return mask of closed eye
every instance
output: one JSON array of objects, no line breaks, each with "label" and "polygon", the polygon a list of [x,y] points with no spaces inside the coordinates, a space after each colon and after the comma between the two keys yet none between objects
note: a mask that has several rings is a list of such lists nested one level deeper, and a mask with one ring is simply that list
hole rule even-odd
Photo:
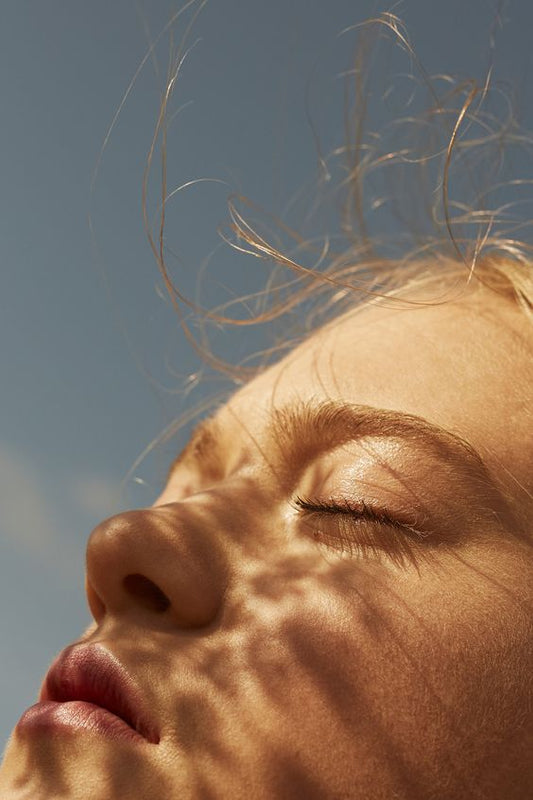
[{"label": "closed eye", "polygon": [[424,540],[431,534],[417,529],[414,525],[391,514],[386,510],[361,500],[356,502],[345,499],[318,500],[298,497],[293,500],[293,505],[311,532],[314,540],[337,552],[355,557],[381,559],[385,556],[398,566],[417,565],[417,559],[424,547]]}]

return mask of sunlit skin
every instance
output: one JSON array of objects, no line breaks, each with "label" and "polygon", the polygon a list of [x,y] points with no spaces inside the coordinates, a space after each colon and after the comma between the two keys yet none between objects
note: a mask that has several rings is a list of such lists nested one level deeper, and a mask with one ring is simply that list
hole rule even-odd
[{"label": "sunlit skin", "polygon": [[[531,520],[533,516],[533,339],[531,323],[509,300],[475,284],[460,297],[439,305],[373,304],[337,319],[237,392],[215,415],[216,424],[187,450],[153,508],[126,512],[103,522],[90,537],[87,558],[87,592],[95,622],[83,639],[105,644],[137,679],[161,732],[160,744],[131,745],[84,732],[62,732],[57,737],[13,735],[0,774],[2,800],[54,798],[207,800],[213,798],[268,800],[342,798],[362,800],[526,800],[533,796],[533,569]],[[422,418],[442,431],[436,436],[415,418]],[[326,504],[321,513],[309,505]]]}]

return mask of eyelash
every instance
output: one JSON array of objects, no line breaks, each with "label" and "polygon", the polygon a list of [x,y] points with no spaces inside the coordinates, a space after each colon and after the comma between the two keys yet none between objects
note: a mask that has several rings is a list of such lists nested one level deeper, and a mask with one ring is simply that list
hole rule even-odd
[{"label": "eyelash", "polygon": [[335,528],[333,532],[313,528],[313,538],[332,550],[353,556],[378,558],[384,555],[399,566],[404,566],[408,562],[416,566],[417,562],[417,548],[424,537],[423,533],[410,525],[395,518],[386,511],[361,500],[354,505],[347,500],[339,501],[334,499],[327,501],[297,496],[292,503],[301,516],[310,522],[328,519],[333,522]]}]

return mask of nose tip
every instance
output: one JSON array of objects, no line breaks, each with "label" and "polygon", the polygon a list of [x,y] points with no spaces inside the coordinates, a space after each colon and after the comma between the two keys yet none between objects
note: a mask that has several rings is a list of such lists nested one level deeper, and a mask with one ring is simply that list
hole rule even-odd
[{"label": "nose tip", "polygon": [[205,511],[200,519],[196,510],[194,519],[190,510],[185,511],[184,504],[170,504],[162,507],[124,512],[106,520],[96,527],[90,537],[87,549],[87,594],[89,606],[96,621],[100,622],[106,615],[140,615],[167,619],[173,624],[183,627],[200,627],[210,624],[219,613],[226,588],[228,574],[226,557],[220,543],[212,532],[216,527]]}]

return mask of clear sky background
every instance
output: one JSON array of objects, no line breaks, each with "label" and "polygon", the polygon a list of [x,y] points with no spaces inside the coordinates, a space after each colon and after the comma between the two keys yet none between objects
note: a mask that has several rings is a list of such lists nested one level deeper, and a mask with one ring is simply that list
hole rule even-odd
[{"label": "clear sky background", "polygon": [[[142,452],[173,419],[211,390],[209,385],[184,394],[183,378],[199,369],[161,292],[161,281],[147,243],[141,216],[141,184],[172,43],[165,33],[131,88],[102,156],[102,143],[124,96],[150,45],[181,6],[169,0],[45,0],[3,0],[0,30],[0,204],[0,746],[24,709],[34,701],[41,679],[54,655],[90,623],[83,592],[84,545],[97,521],[127,507],[147,505],[154,501],[171,458],[183,443],[183,435],[159,448],[135,468],[122,494],[119,486]],[[222,284],[252,287],[260,262],[239,259],[220,242],[215,228],[227,220],[226,195],[237,189],[277,214],[316,169],[316,153],[304,106],[308,78],[318,75],[310,102],[326,149],[341,140],[341,94],[334,74],[343,66],[337,33],[388,7],[369,0],[210,0],[199,16],[188,40],[191,45],[172,104],[175,117],[169,131],[169,191],[188,180],[210,177],[227,183],[200,184],[174,197],[167,225],[168,242],[180,258],[176,276],[190,292],[202,261],[212,254]],[[428,73],[457,73],[482,79],[496,4],[487,0],[405,0],[393,8],[406,22],[414,45]],[[532,127],[532,58],[533,5],[525,0],[509,0],[501,9],[502,26],[496,25],[495,79],[515,86],[522,123]],[[191,14],[189,10],[173,24],[174,45],[180,42]],[[157,208],[157,161],[149,201],[151,213]]]}]

